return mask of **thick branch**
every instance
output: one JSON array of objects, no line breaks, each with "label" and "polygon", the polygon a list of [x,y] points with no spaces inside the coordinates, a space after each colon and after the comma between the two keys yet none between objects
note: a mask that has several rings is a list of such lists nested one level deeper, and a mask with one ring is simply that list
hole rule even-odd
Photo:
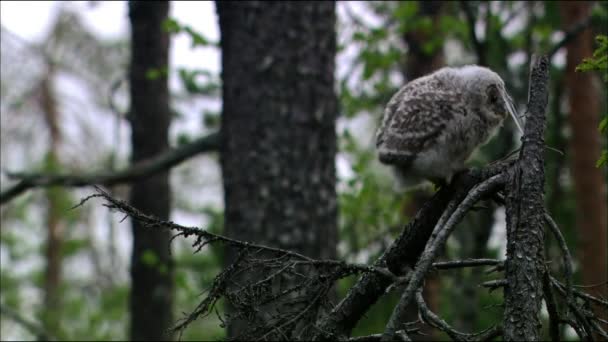
[{"label": "thick branch", "polygon": [[421,286],[424,278],[436,256],[439,249],[443,247],[448,237],[472,206],[485,195],[496,190],[499,187],[504,184],[505,176],[501,173],[475,186],[453,212],[446,211],[439,220],[434,230],[430,240],[415,267],[410,280],[390,318],[383,335],[383,340],[390,340],[394,339],[395,333],[400,327],[405,320],[406,309],[418,288]]},{"label": "thick branch", "polygon": [[[510,162],[493,164],[481,170],[471,170],[457,177],[452,184],[441,189],[420,209],[413,220],[405,226],[399,236],[382,256],[374,262],[374,267],[387,267],[395,274],[399,275],[404,274],[406,269],[415,265],[440,217],[452,199],[463,200],[474,185],[495,175],[507,168]],[[313,339],[327,339],[332,340],[346,338],[358,322],[369,309],[385,292],[391,283],[388,279],[373,273],[365,273],[349,291],[346,296],[327,316],[321,317],[317,324],[317,334]]]},{"label": "thick branch", "polygon": [[505,272],[508,283],[505,291],[504,339],[508,341],[519,340],[536,341],[540,339],[541,322],[539,317],[543,292],[542,283],[544,272],[543,238],[544,208],[543,198],[544,182],[544,144],[543,135],[545,127],[545,114],[548,98],[548,61],[545,55],[534,61],[530,79],[530,90],[527,117],[519,160],[513,168],[509,170],[509,180],[506,187],[507,241],[507,259],[505,265]]},{"label": "thick branch", "polygon": [[35,187],[63,186],[70,187],[75,187],[88,186],[96,184],[108,186],[131,182],[169,169],[193,156],[201,153],[217,151],[219,143],[219,137],[218,133],[214,133],[200,138],[192,142],[170,150],[151,159],[140,162],[124,170],[116,172],[105,172],[85,174],[80,175],[76,174],[63,174],[26,173],[20,172],[8,173],[9,177],[16,178],[20,180],[17,184],[4,191],[0,195],[0,204],[4,204],[25,191]]}]

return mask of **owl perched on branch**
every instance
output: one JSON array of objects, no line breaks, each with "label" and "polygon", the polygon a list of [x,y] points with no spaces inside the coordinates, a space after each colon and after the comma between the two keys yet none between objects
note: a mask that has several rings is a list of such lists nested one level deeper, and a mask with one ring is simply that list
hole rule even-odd
[{"label": "owl perched on branch", "polygon": [[413,80],[400,89],[391,99],[387,105],[376,138],[376,143],[381,163],[394,165],[404,187],[411,187],[426,179],[438,182],[449,182],[455,173],[464,169],[464,163],[476,148],[489,140],[509,113],[513,118],[521,132],[522,128],[511,98],[506,91],[504,83],[499,75],[487,68],[474,65],[470,65],[458,68],[446,67],[426,76]]}]

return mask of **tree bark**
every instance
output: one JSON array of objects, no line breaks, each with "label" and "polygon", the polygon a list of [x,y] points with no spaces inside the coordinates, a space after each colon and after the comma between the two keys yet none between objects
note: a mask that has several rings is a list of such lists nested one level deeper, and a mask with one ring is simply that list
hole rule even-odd
[{"label": "tree bark", "polygon": [[[576,225],[578,232],[578,254],[582,267],[582,281],[583,285],[604,284],[586,289],[591,295],[608,298],[608,250],[606,246],[608,239],[608,213],[606,191],[606,180],[602,174],[602,169],[594,166],[601,153],[601,135],[598,130],[600,118],[600,98],[593,72],[575,72],[576,66],[593,54],[593,36],[591,28],[587,28],[580,33],[576,39],[572,39],[567,45],[566,83],[570,108],[568,119],[572,133],[569,146],[570,155],[570,168],[574,185],[576,204]],[[590,16],[592,3],[585,1],[559,2],[565,30]],[[598,308],[597,313],[602,319],[608,319],[608,313]]]},{"label": "tree bark", "polygon": [[531,73],[529,102],[520,156],[516,165],[509,170],[509,178],[506,188],[507,242],[507,259],[505,265],[507,283],[505,290],[504,338],[508,341],[539,341],[541,322],[539,317],[542,299],[542,282],[545,271],[544,258],[544,169],[544,146],[545,112],[548,100],[548,59],[543,56],[535,62]]},{"label": "tree bark", "polygon": [[[217,6],[221,32],[223,95],[223,109],[221,133],[221,155],[225,200],[225,234],[231,237],[299,252],[313,258],[335,258],[337,219],[335,160],[336,150],[335,122],[337,110],[337,100],[334,90],[334,77],[336,45],[335,28],[335,4],[331,2],[272,2],[258,1],[228,2],[218,1]],[[236,337],[246,328],[244,321],[234,320],[228,324],[228,337]],[[235,258],[234,251],[226,250],[226,262],[228,266]]]},{"label": "tree bark", "polygon": [[[55,188],[46,191],[47,209],[46,217],[47,229],[47,237],[45,249],[45,257],[46,265],[44,277],[44,300],[43,319],[44,329],[57,336],[60,330],[61,316],[61,298],[62,266],[63,260],[61,251],[63,246],[65,222],[61,219],[66,208],[62,207],[60,197],[65,194],[64,190]],[[46,157],[45,165],[48,170],[55,171],[59,165],[59,145],[61,138],[61,132],[59,126],[59,110],[53,82],[55,74],[52,64],[48,62],[48,72],[40,85],[40,103],[49,132],[50,142]]]},{"label": "tree bark", "polygon": [[[168,17],[169,2],[148,2],[130,1],[129,6],[129,15],[131,22],[131,36],[132,48],[130,70],[131,119],[132,135],[132,163],[154,157],[168,149],[168,130],[170,122],[169,99],[166,70],[168,66],[169,35],[162,28],[162,23]],[[140,222],[132,221],[133,243],[131,266],[132,285],[130,297],[130,340],[166,340],[172,337],[166,334],[172,323],[173,285],[173,265],[169,243],[170,235],[168,231],[145,229]],[[165,220],[169,218],[170,202],[170,194],[168,172],[166,171],[133,182],[129,203],[143,212]],[[148,70],[160,70],[160,76],[155,78],[148,77]]]}]

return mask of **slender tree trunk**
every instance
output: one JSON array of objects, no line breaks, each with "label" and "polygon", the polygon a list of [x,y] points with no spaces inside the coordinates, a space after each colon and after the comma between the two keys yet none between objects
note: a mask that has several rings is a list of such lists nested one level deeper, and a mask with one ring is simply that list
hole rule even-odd
[{"label": "slender tree trunk", "polygon": [[[47,237],[45,254],[46,264],[44,279],[44,308],[43,321],[45,329],[54,335],[58,335],[60,327],[60,311],[61,307],[60,300],[60,288],[62,276],[62,260],[61,251],[63,243],[63,233],[64,223],[61,218],[62,210],[59,198],[65,190],[54,188],[46,190],[47,208],[46,220],[47,226]],[[59,114],[53,86],[54,68],[49,63],[49,69],[47,74],[40,84],[40,98],[46,124],[49,130],[50,142],[46,157],[46,168],[50,171],[56,171],[58,163],[58,146],[61,137],[58,120]]]},{"label": "slender tree trunk", "polygon": [[[130,1],[129,6],[129,14],[131,22],[131,40],[132,48],[130,70],[131,119],[132,137],[132,163],[155,156],[168,148],[168,130],[170,122],[169,99],[166,70],[168,65],[169,36],[162,28],[162,23],[168,17],[169,2],[148,2]],[[131,276],[132,280],[130,300],[130,340],[166,340],[172,338],[166,333],[172,322],[173,286],[173,265],[169,243],[170,233],[165,231],[147,229],[138,222],[132,221],[133,245],[131,265]],[[131,189],[130,204],[143,212],[165,220],[169,218],[170,202],[168,171],[134,182]],[[159,76],[152,78],[148,76],[150,70],[159,70]]]},{"label": "slender tree trunk", "polygon": [[[608,294],[608,266],[607,262],[608,256],[606,245],[608,238],[608,216],[606,194],[606,181],[602,174],[602,169],[595,167],[595,162],[599,158],[601,149],[601,136],[598,130],[600,111],[600,96],[594,74],[577,72],[574,69],[586,58],[593,55],[593,37],[591,29],[587,28],[567,45],[566,82],[569,96],[570,112],[568,118],[572,133],[570,141],[570,167],[573,179],[576,198],[576,223],[579,240],[578,247],[582,270],[582,283],[586,285],[603,284],[584,290],[594,295],[606,298]],[[592,3],[585,1],[570,1],[559,3],[565,30],[590,15]],[[605,311],[597,311],[600,317],[607,319],[608,315]]]},{"label": "slender tree trunk", "polygon": [[[261,1],[225,2],[219,1],[217,7],[220,21],[222,56],[223,100],[221,159],[225,196],[225,233],[229,236],[295,251],[316,258],[334,258],[337,232],[337,211],[335,185],[335,163],[336,145],[335,124],[337,101],[334,89],[334,61],[336,50],[334,2],[269,2]],[[228,327],[228,337],[237,337],[247,327],[244,321],[231,321]],[[230,264],[236,255],[228,249],[226,263]],[[296,332],[289,331],[290,336],[295,336]]]}]

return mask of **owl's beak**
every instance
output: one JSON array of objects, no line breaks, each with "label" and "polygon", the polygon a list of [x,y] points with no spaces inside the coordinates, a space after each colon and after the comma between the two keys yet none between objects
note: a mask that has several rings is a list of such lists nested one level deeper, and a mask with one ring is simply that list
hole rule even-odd
[{"label": "owl's beak", "polygon": [[507,110],[512,117],[515,122],[516,125],[521,133],[523,134],[523,126],[522,122],[521,122],[514,104],[512,99],[506,91],[504,91],[503,94],[503,99],[506,104],[507,108]]}]

